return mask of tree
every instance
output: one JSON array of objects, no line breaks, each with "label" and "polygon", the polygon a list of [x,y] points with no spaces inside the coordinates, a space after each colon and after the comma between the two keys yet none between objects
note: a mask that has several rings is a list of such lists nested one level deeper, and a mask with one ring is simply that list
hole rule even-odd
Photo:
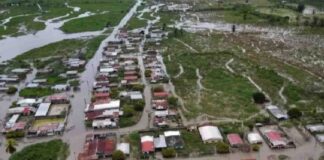
[{"label": "tree", "polygon": [[13,86],[10,86],[6,92],[8,94],[15,94],[17,92],[17,88]]},{"label": "tree", "polygon": [[143,111],[144,105],[145,105],[145,101],[143,100],[139,100],[137,101],[136,101],[134,105],[134,109],[139,112],[142,111]]},{"label": "tree", "polygon": [[302,13],[304,11],[305,7],[305,5],[303,4],[298,4],[297,9],[298,12]]},{"label": "tree", "polygon": [[291,108],[293,109],[289,109],[287,113],[291,119],[298,119],[302,116],[302,112],[297,108]]},{"label": "tree", "polygon": [[172,158],[176,156],[176,152],[175,149],[171,148],[167,148],[162,150],[162,154],[164,158]]},{"label": "tree", "polygon": [[217,153],[223,154],[228,153],[229,153],[229,145],[223,142],[218,142],[216,143],[216,147]]},{"label": "tree", "polygon": [[125,160],[126,158],[126,157],[122,151],[118,150],[117,150],[113,152],[112,155],[112,160]]},{"label": "tree", "polygon": [[257,92],[253,94],[253,98],[255,103],[260,104],[262,104],[266,102],[267,100],[265,96],[262,92]]},{"label": "tree", "polygon": [[6,148],[6,152],[12,154],[16,151],[17,142],[13,139],[9,138],[11,139],[7,139]]},{"label": "tree", "polygon": [[178,29],[176,27],[174,30],[174,36],[177,37],[178,35]]},{"label": "tree", "polygon": [[166,23],[163,23],[162,30],[165,31],[167,26],[166,27]]}]

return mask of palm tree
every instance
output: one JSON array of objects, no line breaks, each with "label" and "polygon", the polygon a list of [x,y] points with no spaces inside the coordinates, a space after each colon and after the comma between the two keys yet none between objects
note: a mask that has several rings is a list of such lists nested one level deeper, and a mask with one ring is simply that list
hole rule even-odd
[{"label": "palm tree", "polygon": [[11,154],[15,152],[16,151],[16,147],[14,146],[17,146],[17,141],[16,143],[15,139],[7,139],[6,149],[6,153],[7,152]]}]

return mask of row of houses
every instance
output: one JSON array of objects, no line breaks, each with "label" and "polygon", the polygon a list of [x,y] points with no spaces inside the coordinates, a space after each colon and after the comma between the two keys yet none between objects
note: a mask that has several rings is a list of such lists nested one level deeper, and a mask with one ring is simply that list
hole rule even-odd
[{"label": "row of houses", "polygon": [[[103,56],[100,62],[93,86],[92,100],[90,104],[88,104],[85,110],[85,120],[90,123],[92,128],[115,128],[119,126],[119,120],[123,113],[121,105],[123,101],[129,100],[134,101],[139,100],[143,100],[142,90],[133,86],[141,86],[142,84],[141,78],[140,69],[138,65],[138,59],[133,56],[122,56],[128,53],[125,48],[125,44],[130,44],[130,40],[137,42],[134,39],[138,38],[139,35],[135,34],[129,34],[123,30],[120,30],[119,36],[121,40],[117,41],[109,41],[102,54]],[[118,91],[117,96],[111,91]]]},{"label": "row of houses", "polygon": [[58,134],[63,134],[64,128],[66,123],[66,119],[70,108],[70,104],[69,100],[66,96],[58,95],[54,95],[40,99],[31,99],[31,98],[19,100],[16,104],[17,105],[10,108],[9,107],[6,118],[6,122],[2,131],[2,133],[6,134],[12,132],[21,132],[26,133],[28,137],[41,136],[48,136]]},{"label": "row of houses", "polygon": [[144,58],[145,74],[146,78],[152,83],[167,82],[168,78],[168,77],[163,68],[163,64],[161,55],[158,54],[158,51],[154,50],[147,50]]},{"label": "row of houses", "polygon": [[90,134],[86,136],[86,138],[85,143],[83,147],[83,151],[78,155],[78,160],[90,160],[105,159],[111,157],[114,151],[118,150],[123,152],[127,157],[130,153],[130,145],[131,144],[122,142],[123,143],[117,143],[117,138],[116,134]]}]

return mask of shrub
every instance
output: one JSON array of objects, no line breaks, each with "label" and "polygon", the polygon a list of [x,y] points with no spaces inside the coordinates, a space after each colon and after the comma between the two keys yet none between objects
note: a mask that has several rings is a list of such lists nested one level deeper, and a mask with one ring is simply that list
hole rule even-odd
[{"label": "shrub", "polygon": [[176,152],[175,149],[171,148],[167,148],[162,150],[162,154],[164,158],[172,158],[176,156]]},{"label": "shrub", "polygon": [[252,144],[252,150],[258,152],[260,148],[261,147],[257,144]]},{"label": "shrub", "polygon": [[119,150],[117,150],[113,152],[112,155],[112,160],[125,160],[126,158],[123,152]]},{"label": "shrub", "polygon": [[257,92],[253,94],[253,98],[255,103],[259,104],[263,104],[263,103],[267,102],[266,98],[264,94],[260,92]]},{"label": "shrub", "polygon": [[151,70],[145,70],[145,77],[150,77],[152,72]]},{"label": "shrub", "polygon": [[25,136],[25,133],[22,131],[10,131],[12,132],[8,132],[6,135],[7,140],[8,139],[13,138],[21,138]]},{"label": "shrub", "polygon": [[293,109],[289,109],[287,113],[291,119],[298,119],[302,116],[302,112],[297,108],[291,108]]},{"label": "shrub", "polygon": [[6,93],[12,95],[10,94],[15,94],[16,93],[18,89],[16,87],[10,86],[6,92]]},{"label": "shrub", "polygon": [[217,153],[223,154],[228,153],[229,153],[229,145],[223,142],[218,142],[217,144],[216,142],[216,147]]}]

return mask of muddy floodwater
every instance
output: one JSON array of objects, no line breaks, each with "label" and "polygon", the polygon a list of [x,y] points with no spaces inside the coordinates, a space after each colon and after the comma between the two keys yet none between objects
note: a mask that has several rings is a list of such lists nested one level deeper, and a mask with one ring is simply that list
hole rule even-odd
[{"label": "muddy floodwater", "polygon": [[[86,17],[90,16],[95,14],[89,12],[79,14],[79,16],[64,20],[58,20],[60,19],[69,16],[69,14],[59,17],[58,17],[45,21],[46,28],[33,34],[31,33],[22,36],[14,37],[5,37],[4,39],[0,39],[0,61],[9,60],[23,53],[33,49],[41,47],[48,44],[60,41],[66,39],[80,38],[90,36],[96,36],[101,34],[105,31],[82,32],[80,33],[66,34],[59,29],[65,23],[74,19]],[[37,16],[34,21],[38,22],[42,21]]]}]

